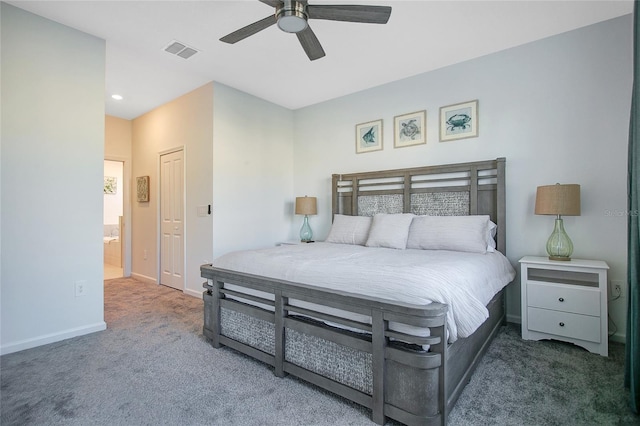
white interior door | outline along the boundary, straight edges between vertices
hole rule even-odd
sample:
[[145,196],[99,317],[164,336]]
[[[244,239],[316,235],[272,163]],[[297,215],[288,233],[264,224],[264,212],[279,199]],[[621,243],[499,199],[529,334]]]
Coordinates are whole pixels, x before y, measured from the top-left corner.
[[160,185],[161,189],[160,194],[161,213],[160,283],[183,291],[185,285],[184,272],[184,165],[183,150],[174,152],[165,154],[160,157],[161,166]]

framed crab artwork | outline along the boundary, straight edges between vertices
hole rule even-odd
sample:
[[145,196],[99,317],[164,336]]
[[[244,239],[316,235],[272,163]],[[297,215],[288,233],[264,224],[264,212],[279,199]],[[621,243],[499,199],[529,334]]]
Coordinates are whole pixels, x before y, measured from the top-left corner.
[[478,117],[478,99],[472,101],[446,106],[440,108],[440,142],[477,137],[479,124]]
[[397,148],[422,144],[426,144],[426,111],[424,110],[397,116],[394,119],[394,148]]

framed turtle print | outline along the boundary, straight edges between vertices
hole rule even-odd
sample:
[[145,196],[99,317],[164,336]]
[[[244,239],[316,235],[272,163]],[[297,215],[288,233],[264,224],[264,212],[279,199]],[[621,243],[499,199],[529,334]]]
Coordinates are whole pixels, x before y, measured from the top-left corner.
[[472,101],[446,106],[440,108],[440,142],[474,137],[478,137],[478,99]]
[[394,119],[394,148],[397,148],[422,144],[426,144],[426,111],[424,110],[397,116]]
[[362,153],[381,150],[383,149],[383,119],[373,121],[356,125],[356,153]]

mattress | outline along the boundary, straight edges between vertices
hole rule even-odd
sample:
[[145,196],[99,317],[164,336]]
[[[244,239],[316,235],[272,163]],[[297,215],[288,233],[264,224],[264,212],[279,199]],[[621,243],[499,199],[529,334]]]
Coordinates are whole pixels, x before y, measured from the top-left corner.
[[[515,276],[515,271],[506,257],[499,252],[475,253],[440,250],[401,250],[319,242],[314,244],[285,245],[272,248],[232,252],[220,257],[213,262],[214,267],[304,284],[392,301],[411,303],[415,305],[425,305],[436,302],[448,305],[447,320],[447,333],[449,342],[470,336],[489,316],[486,306],[496,293],[512,281]],[[371,322],[367,316],[323,306],[321,312],[362,322]],[[390,324],[391,330],[419,336],[428,336],[428,330],[401,324]],[[319,310],[319,305],[291,300],[290,304]],[[225,285],[225,287],[246,292],[246,289]],[[270,296],[265,292],[262,297]]]

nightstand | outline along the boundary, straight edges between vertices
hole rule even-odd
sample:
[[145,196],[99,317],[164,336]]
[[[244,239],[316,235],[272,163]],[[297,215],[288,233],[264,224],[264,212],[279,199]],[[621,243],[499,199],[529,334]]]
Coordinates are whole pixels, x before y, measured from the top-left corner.
[[554,339],[573,343],[590,351],[604,356],[608,356],[607,297],[607,280],[608,266],[604,261],[573,259],[569,261],[553,261],[545,257],[526,256],[520,259],[521,267],[522,339],[529,340]]
[[315,242],[317,241],[306,242],[306,243],[299,240],[292,240],[288,241],[281,241],[276,243],[276,246],[289,245],[295,245],[306,244]]
[[302,244],[302,242],[298,240],[299,241],[293,240],[289,240],[291,241],[281,241],[276,243],[276,246],[291,245],[295,245]]

